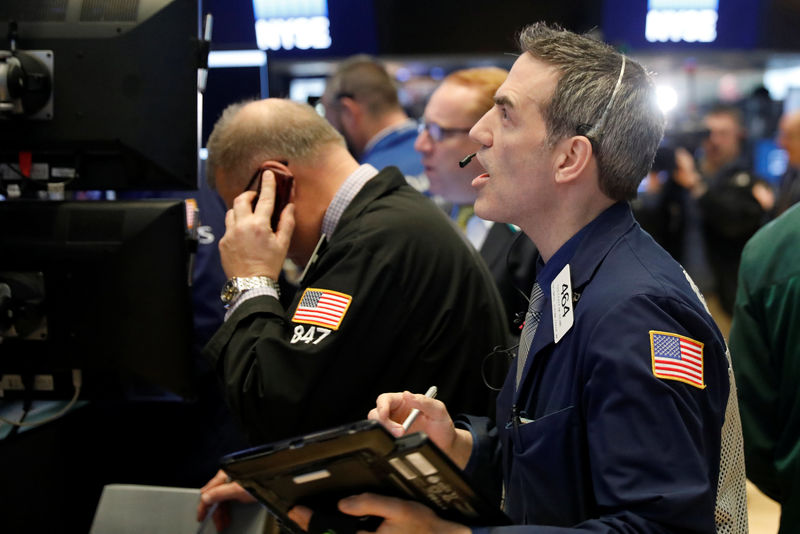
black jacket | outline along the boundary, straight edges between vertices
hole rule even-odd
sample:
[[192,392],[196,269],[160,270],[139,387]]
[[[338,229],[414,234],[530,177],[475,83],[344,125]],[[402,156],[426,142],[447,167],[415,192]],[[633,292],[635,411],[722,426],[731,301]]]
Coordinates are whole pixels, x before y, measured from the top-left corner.
[[703,219],[703,230],[708,259],[715,281],[716,289],[723,307],[728,314],[732,314],[736,291],[737,275],[741,253],[746,243],[765,221],[767,214],[753,195],[752,188],[757,181],[763,181],[752,173],[741,161],[737,161],[724,168],[714,176],[708,179],[708,190],[698,200]]
[[531,240],[520,232],[512,230],[507,224],[495,223],[490,229],[480,250],[480,254],[489,268],[504,304],[511,334],[518,338],[520,334],[520,327],[524,319],[528,304],[527,296],[529,295],[536,277],[535,267],[538,256],[538,250]]
[[[227,399],[254,443],[276,440],[365,418],[380,393],[394,391],[424,392],[433,384],[452,412],[488,413],[494,396],[484,385],[481,375],[482,360],[493,347],[506,343],[506,322],[502,305],[485,265],[434,204],[407,185],[402,174],[390,166],[367,183],[344,212],[328,244],[310,268],[288,311],[273,297],[258,296],[243,303],[213,337],[204,351],[215,363],[224,383]],[[341,324],[324,326],[294,316],[308,289],[307,306],[312,307],[321,294],[345,303],[333,317],[341,316]]]

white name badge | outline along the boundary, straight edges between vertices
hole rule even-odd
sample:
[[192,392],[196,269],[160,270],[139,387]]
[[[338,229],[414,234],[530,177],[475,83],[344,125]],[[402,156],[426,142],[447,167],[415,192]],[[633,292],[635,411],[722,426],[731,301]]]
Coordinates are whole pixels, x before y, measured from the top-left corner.
[[556,277],[550,286],[551,294],[554,341],[557,344],[563,336],[570,330],[573,325],[574,319],[573,307],[574,308],[569,264],[568,263]]

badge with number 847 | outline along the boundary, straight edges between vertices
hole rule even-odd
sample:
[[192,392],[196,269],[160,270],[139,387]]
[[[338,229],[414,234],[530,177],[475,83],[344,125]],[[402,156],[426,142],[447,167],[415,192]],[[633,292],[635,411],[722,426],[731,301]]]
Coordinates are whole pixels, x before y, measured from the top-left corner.
[[311,326],[307,328],[302,325],[295,326],[293,337],[292,336],[290,343],[293,344],[301,343],[310,344],[318,344],[333,331],[330,329],[317,326]]

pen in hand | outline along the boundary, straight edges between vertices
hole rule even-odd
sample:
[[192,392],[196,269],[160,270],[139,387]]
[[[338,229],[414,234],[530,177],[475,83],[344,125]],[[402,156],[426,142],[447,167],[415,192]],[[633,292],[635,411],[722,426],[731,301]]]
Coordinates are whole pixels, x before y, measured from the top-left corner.
[[[402,424],[404,431],[407,431],[413,423],[421,410],[414,408],[407,417]],[[426,391],[425,396],[429,398],[435,398],[437,393],[437,386],[432,386]]]

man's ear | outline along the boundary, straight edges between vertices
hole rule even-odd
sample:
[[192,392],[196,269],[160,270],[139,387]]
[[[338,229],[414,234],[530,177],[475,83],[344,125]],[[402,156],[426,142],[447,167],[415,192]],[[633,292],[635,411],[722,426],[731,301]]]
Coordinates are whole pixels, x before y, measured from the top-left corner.
[[557,183],[565,183],[573,181],[581,175],[589,164],[592,159],[593,153],[593,146],[587,137],[581,135],[577,135],[563,140],[557,146],[557,153],[555,163],[555,178]]
[[363,110],[360,104],[352,98],[348,97],[341,97],[339,102],[341,107],[340,120],[343,124],[352,128],[355,125],[359,124],[362,120]]
[[288,168],[287,164],[281,161],[273,160],[266,160],[261,164],[261,168],[265,170],[269,169],[270,170],[281,172],[286,175],[292,176],[292,172]]

